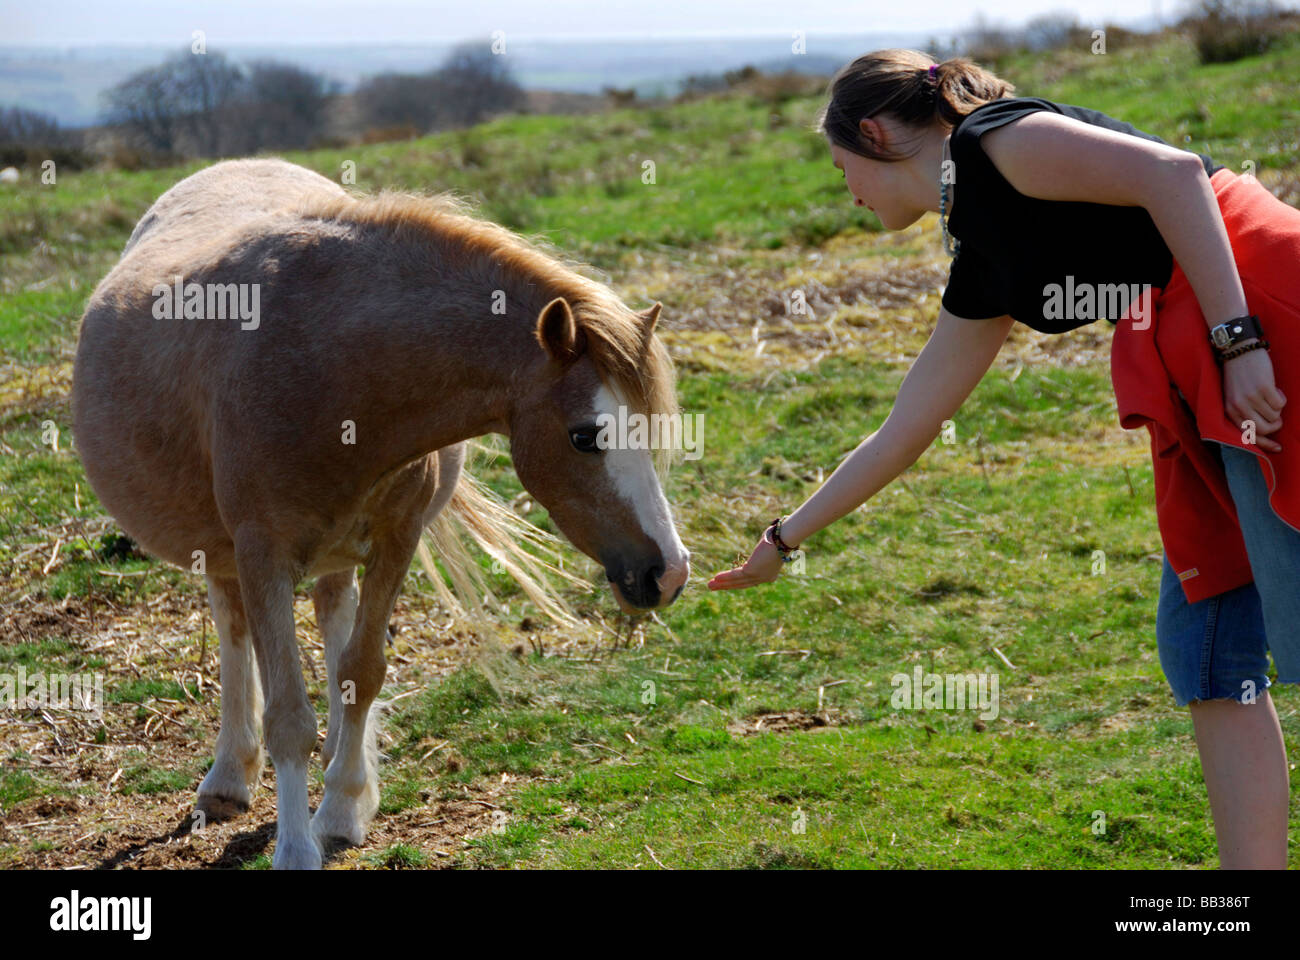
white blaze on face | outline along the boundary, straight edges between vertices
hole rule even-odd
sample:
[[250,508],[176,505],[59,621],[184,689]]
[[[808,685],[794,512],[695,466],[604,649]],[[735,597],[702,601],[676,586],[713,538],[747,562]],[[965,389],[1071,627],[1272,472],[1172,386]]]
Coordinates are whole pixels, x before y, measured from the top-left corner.
[[[688,555],[677,534],[669,507],[655,472],[651,449],[625,449],[617,446],[617,425],[620,421],[619,407],[624,407],[623,418],[631,417],[631,412],[619,390],[600,385],[593,396],[593,413],[602,418],[596,422],[614,424],[615,445],[603,450],[602,456],[606,469],[619,496],[634,512],[643,530],[659,547],[665,564],[665,575],[660,578],[661,586],[669,596],[686,580]],[[650,436],[648,425],[645,433],[648,443]],[[607,415],[612,421],[600,416]]]

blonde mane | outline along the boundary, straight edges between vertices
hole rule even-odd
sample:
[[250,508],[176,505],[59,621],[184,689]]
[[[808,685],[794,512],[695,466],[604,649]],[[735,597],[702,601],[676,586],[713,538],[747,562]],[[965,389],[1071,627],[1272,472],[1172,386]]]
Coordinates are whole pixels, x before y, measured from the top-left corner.
[[[385,190],[377,195],[337,197],[313,202],[299,209],[301,215],[337,222],[374,225],[392,230],[395,235],[420,243],[435,244],[445,258],[462,260],[538,290],[540,306],[557,296],[567,299],[577,324],[587,335],[588,351],[602,381],[622,391],[634,413],[671,416],[680,413],[675,395],[675,373],[669,353],[656,336],[643,347],[644,321],[605,285],[581,274],[577,268],[592,269],[587,264],[564,257],[544,239],[525,238],[504,227],[474,216],[471,203],[448,192],[427,196]],[[671,465],[672,449],[664,447],[655,450],[655,468],[662,477]]]

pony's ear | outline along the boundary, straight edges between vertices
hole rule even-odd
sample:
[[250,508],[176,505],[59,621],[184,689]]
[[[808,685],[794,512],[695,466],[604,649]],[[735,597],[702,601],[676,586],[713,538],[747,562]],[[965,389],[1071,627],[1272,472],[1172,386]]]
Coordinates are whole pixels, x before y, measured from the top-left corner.
[[536,330],[537,340],[552,359],[562,365],[567,365],[577,360],[586,349],[586,334],[578,327],[568,303],[563,297],[557,297],[543,307],[538,318]]
[[657,301],[651,307],[644,311],[639,312],[638,315],[646,322],[642,334],[642,339],[648,342],[653,333],[662,308],[662,303]]

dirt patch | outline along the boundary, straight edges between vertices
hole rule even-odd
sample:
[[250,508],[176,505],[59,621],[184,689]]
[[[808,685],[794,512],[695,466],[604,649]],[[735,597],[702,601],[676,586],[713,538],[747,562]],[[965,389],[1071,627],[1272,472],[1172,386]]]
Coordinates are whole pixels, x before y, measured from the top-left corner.
[[1141,723],[1146,719],[1142,714],[1122,711],[1119,713],[1110,715],[1102,719],[1099,726],[1101,731],[1107,733],[1115,733],[1128,730]]
[[[53,602],[26,593],[0,608],[0,646],[60,639],[73,649],[54,656],[60,662],[96,663],[69,670],[103,674],[103,701],[90,710],[41,706],[0,710],[0,754],[4,759],[0,815],[0,868],[75,869],[189,868],[232,869],[273,850],[275,833],[275,778],[268,758],[249,811],[191,833],[194,794],[214,748],[220,717],[217,644],[206,602],[194,593],[173,590],[125,605],[98,595]],[[332,851],[325,865],[339,870],[408,865],[403,856],[388,863],[373,863],[373,855],[397,843],[422,851],[429,867],[451,866],[469,839],[492,829],[494,814],[523,780],[498,781],[484,777],[468,785],[432,785],[425,803],[375,818],[363,847]],[[409,592],[398,601],[392,621],[386,700],[419,692],[473,658],[478,648],[512,632],[508,625],[490,633],[449,617],[430,597]],[[294,603],[308,693],[323,703],[324,653],[308,597],[300,593]],[[595,655],[591,642],[534,623],[512,635],[529,638],[549,655]],[[381,788],[399,776],[400,763],[380,766]],[[310,784],[312,809],[320,803],[322,790],[314,767]],[[384,726],[380,733],[380,750],[387,750],[396,731]]]
[[[261,855],[271,855],[276,835],[274,777],[268,770],[247,813],[193,830],[192,794],[180,793],[161,798],[141,796],[89,797],[42,797],[16,807],[0,826],[0,841],[23,848],[18,859],[7,861],[3,866],[43,869],[237,869]],[[398,843],[424,852],[429,868],[449,867],[465,840],[491,830],[503,790],[465,788],[465,796],[431,800],[427,805],[375,817],[364,845],[327,850],[326,868],[345,869],[384,866],[374,862],[374,854]],[[312,811],[320,801],[319,790],[313,790]]]
[[813,713],[799,710],[776,713],[763,713],[752,715],[729,725],[727,729],[733,734],[739,736],[749,736],[765,733],[784,733],[794,731],[825,731],[844,724],[845,719],[837,708],[828,708],[818,713]]

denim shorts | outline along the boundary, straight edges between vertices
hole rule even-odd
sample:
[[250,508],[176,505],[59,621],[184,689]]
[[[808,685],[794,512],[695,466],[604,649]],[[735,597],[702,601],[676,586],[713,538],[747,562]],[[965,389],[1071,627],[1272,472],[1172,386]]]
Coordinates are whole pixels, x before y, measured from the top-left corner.
[[1255,581],[1195,603],[1189,603],[1168,558],[1164,557],[1156,626],[1159,659],[1179,707],[1195,700],[1231,698],[1250,701],[1271,685],[1267,675],[1271,651],[1278,683],[1300,682],[1300,534],[1277,516],[1268,502],[1268,485],[1255,453],[1213,441],[1202,441],[1214,448],[1223,464]]

